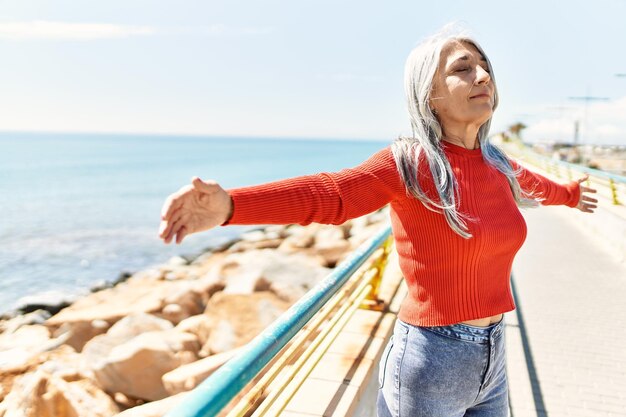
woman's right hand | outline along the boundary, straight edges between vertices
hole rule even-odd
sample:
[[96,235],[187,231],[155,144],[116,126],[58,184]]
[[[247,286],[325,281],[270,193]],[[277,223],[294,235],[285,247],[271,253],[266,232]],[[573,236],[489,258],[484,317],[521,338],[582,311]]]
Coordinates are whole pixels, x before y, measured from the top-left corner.
[[161,212],[161,222],[158,236],[167,244],[176,236],[176,243],[180,244],[186,235],[207,230],[222,224],[231,217],[233,204],[229,194],[218,184],[213,180],[203,181],[197,177],[193,177],[191,185],[186,185],[166,199]]

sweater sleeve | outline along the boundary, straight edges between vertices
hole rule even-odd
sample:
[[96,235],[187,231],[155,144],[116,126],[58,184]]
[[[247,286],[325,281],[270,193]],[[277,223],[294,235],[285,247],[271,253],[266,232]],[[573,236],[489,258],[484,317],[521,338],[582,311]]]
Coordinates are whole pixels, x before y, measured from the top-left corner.
[[565,184],[559,184],[539,174],[526,169],[511,159],[510,160],[514,170],[520,169],[520,173],[516,177],[522,189],[535,197],[542,198],[541,205],[565,205],[569,207],[576,207],[580,198],[580,185],[576,180]]
[[313,222],[327,224],[340,224],[346,221],[372,212],[394,200],[399,193],[404,194],[404,185],[396,169],[396,165],[389,146],[374,154],[364,162],[353,168],[347,168],[337,172],[327,172],[290,178],[253,186],[227,189],[233,201],[233,212],[231,218],[221,225],[268,224],[295,224],[306,225]]

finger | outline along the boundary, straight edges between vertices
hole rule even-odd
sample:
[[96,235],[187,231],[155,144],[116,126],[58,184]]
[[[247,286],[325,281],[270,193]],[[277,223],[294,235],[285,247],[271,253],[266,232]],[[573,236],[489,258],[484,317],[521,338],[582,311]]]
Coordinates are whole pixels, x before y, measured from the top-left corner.
[[179,228],[183,225],[181,219],[180,219],[175,222],[172,225],[169,232],[167,234],[165,239],[166,243],[170,243],[170,242],[175,234],[177,233]]
[[194,188],[190,185],[182,187],[178,192],[172,194],[167,198],[162,210],[162,219],[167,220],[171,216],[172,212],[181,206],[183,201],[182,197]]
[[583,196],[582,199],[583,201],[587,201],[597,203],[598,201],[597,199],[587,196]]
[[161,221],[160,226],[159,237],[163,237],[167,236],[168,233],[171,228],[172,224],[179,218],[178,213],[180,213],[181,209],[182,208],[179,208],[174,211],[169,219]]
[[163,206],[161,213],[161,218],[164,220],[168,220],[171,215],[174,211],[180,207],[181,203],[175,194],[173,194],[167,198]]
[[160,236],[163,237],[167,235],[171,229],[172,225],[181,218],[183,214],[182,211],[182,206],[177,209],[171,214],[170,219],[161,221],[161,227]]
[[585,174],[585,175],[577,180],[577,182],[581,183],[582,182],[588,179],[589,178],[589,174]]
[[596,193],[597,191],[596,189],[584,186],[581,185],[580,188],[581,188],[581,192],[587,192]]
[[179,244],[182,242],[184,238],[187,234],[187,228],[183,225],[180,229],[177,235],[176,243]]
[[203,181],[198,177],[194,177],[192,180],[192,184],[196,190],[208,194],[213,194],[219,189],[219,185],[215,181],[211,180]]
[[[172,230],[172,232],[170,238],[171,239],[178,235],[183,227],[184,229],[185,227],[185,226],[182,222],[178,222]],[[179,244],[178,237],[176,239],[176,243]]]

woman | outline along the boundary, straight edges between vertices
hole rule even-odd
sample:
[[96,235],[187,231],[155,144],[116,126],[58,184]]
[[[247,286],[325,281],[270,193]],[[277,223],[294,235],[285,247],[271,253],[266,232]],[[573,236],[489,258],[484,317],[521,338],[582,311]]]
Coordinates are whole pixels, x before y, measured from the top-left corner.
[[498,95],[490,62],[478,44],[467,36],[449,35],[445,29],[418,45],[410,55],[406,65],[405,84],[413,135],[399,139],[358,166],[336,172],[303,176],[255,186],[224,190],[215,182],[194,178],[191,184],[169,196],[163,207],[160,237],[168,244],[175,235],[178,244],[189,234],[228,224],[308,224],[312,222],[338,224],[376,210],[389,203],[393,233],[402,271],[408,286],[408,294],[400,309],[393,333],[380,361],[378,416],[508,416],[508,388],[505,367],[503,313],[515,309],[509,281],[513,259],[526,237],[526,225],[518,207],[562,204],[591,214],[598,200],[584,194],[597,191],[581,184],[587,177],[561,185],[519,166],[489,141],[488,134],[492,115],[498,103]]

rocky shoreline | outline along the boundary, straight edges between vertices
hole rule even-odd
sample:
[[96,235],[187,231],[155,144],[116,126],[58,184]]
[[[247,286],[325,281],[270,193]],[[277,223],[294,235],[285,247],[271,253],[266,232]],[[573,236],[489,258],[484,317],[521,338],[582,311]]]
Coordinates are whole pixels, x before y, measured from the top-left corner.
[[146,417],[160,416],[264,329],[321,280],[339,263],[383,226],[388,217],[388,210],[384,209],[337,226],[314,224],[309,225],[271,226],[247,232],[238,239],[207,251],[192,259],[176,256],[161,266],[129,274],[122,274],[116,283],[95,288],[91,294],[57,306],[29,306],[20,314],[0,320],[0,417],[55,417],[94,416]]

